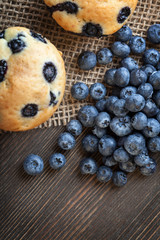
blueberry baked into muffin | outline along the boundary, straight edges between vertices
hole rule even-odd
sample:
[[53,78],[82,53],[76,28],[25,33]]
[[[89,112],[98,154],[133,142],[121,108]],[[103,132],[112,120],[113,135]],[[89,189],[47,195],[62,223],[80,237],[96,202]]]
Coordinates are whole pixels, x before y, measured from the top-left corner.
[[0,129],[11,131],[22,131],[34,128],[35,127],[44,122],[51,117],[58,107],[63,97],[65,87],[66,77],[64,63],[61,54],[51,42],[44,38],[39,34],[22,27],[12,27],[0,32]]
[[80,34],[91,37],[100,37],[104,35],[112,34],[120,29],[125,23],[128,18],[132,14],[136,7],[138,0],[72,0],[68,1],[62,0],[43,0],[46,4],[51,12],[52,16],[60,26],[64,28],[65,30]]

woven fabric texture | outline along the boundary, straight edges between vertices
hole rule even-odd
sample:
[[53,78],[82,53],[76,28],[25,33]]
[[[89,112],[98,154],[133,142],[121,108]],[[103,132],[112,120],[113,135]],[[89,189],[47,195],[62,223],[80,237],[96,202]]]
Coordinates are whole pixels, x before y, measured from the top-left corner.
[[[93,71],[82,71],[77,68],[77,58],[81,51],[86,50],[94,51],[96,53],[100,48],[105,47],[109,48],[114,40],[114,36],[105,36],[99,39],[95,38],[89,38],[76,35],[65,31],[59,26],[56,23],[51,17],[49,12],[43,1],[44,0],[0,0],[0,31],[11,26],[21,26],[29,28],[40,33],[49,39],[59,50],[63,52],[63,56],[65,63],[67,75],[67,80],[65,94],[64,98],[59,108],[54,115],[45,123],[39,126],[39,128],[62,125],[66,125],[69,120],[76,117],[77,112],[81,106],[87,103],[91,103],[91,99],[89,98],[85,101],[80,102],[73,99],[70,93],[71,86],[78,81],[81,81],[85,83],[89,86],[96,82],[103,82],[105,71],[110,68],[119,66],[120,59],[114,58],[112,63],[104,67],[102,66],[97,66]],[[126,24],[131,27],[134,35],[139,35],[146,38],[146,31],[151,24],[160,23],[160,0],[140,0],[136,9],[133,15]],[[152,47],[156,47],[156,49],[160,50],[160,46],[155,46],[147,42],[147,48]],[[141,66],[141,60],[142,56],[134,56]],[[108,93],[109,95],[112,89],[108,88]]]

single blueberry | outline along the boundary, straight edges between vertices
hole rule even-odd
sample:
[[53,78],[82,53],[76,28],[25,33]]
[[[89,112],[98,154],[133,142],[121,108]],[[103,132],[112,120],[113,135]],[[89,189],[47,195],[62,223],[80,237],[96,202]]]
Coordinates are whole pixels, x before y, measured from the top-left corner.
[[4,81],[5,76],[7,72],[8,68],[6,60],[0,60],[0,82]]
[[126,102],[125,106],[127,110],[128,109],[131,112],[137,112],[141,111],[144,107],[145,105],[145,101],[144,97],[139,94],[133,94],[127,98],[126,97]]
[[136,94],[137,92],[137,88],[132,86],[128,86],[126,87],[121,89],[120,94],[120,98],[125,99],[133,94]]
[[118,71],[115,72],[114,79],[115,84],[120,87],[125,87],[129,84],[130,78],[130,72],[128,71],[129,70],[123,67],[120,68],[116,70]]
[[153,25],[152,25],[148,28],[147,33],[147,37],[150,42],[155,44],[159,44],[160,42],[160,24],[155,24]]
[[146,117],[151,117],[155,116],[158,112],[158,109],[155,103],[152,99],[147,99],[144,107],[142,111],[148,116]]
[[99,140],[96,136],[89,134],[85,136],[82,140],[82,146],[85,151],[88,152],[92,153],[97,151],[98,149],[98,144]]
[[31,31],[30,32],[32,37],[38,40],[39,41],[43,42],[43,43],[47,44],[47,41],[43,38],[41,34]]
[[125,117],[127,115],[128,111],[125,107],[125,100],[124,99],[120,99],[116,101],[115,101],[113,105],[113,112],[115,116],[120,117]]
[[57,70],[55,66],[52,62],[46,62],[43,67],[43,71],[42,69],[43,75],[44,77],[47,82],[52,83],[55,79],[57,75]]
[[63,132],[65,133],[61,133],[58,138],[58,144],[61,149],[65,150],[69,150],[73,148],[75,146],[76,142],[74,136],[73,136],[69,133],[67,132]]
[[160,90],[159,90],[155,92],[154,91],[153,98],[158,107],[160,107]]
[[85,70],[89,70],[93,69],[96,65],[97,63],[97,59],[95,53],[89,51],[85,51],[81,53],[78,58],[78,65],[80,69]]
[[111,180],[113,173],[111,169],[112,168],[110,168],[106,166],[100,166],[97,171],[97,178],[100,182],[104,182],[105,183]]
[[97,53],[97,62],[101,65],[105,65],[111,62],[112,62],[113,56],[112,52],[107,48],[104,48],[100,49]]
[[148,120],[146,115],[144,113],[140,112],[136,113],[131,119],[131,123],[134,129],[139,130],[143,130],[147,125]]
[[149,49],[145,51],[143,55],[143,60],[144,64],[149,64],[155,66],[157,65],[160,59],[159,52],[157,50],[153,49]]
[[106,108],[106,99],[100,99],[100,100],[96,102],[95,106],[99,112],[103,112]]
[[123,23],[129,16],[131,13],[131,9],[127,6],[125,7],[123,7],[120,11],[117,17],[117,20],[119,24]]
[[128,57],[124,58],[121,62],[121,66],[127,68],[130,72],[134,70],[139,68],[138,64],[134,59],[130,57]]
[[150,138],[155,137],[160,133],[160,124],[157,120],[153,118],[149,118],[147,124],[147,126],[143,129],[143,133],[145,137],[152,137]]
[[44,165],[42,158],[40,156],[32,154],[28,155],[25,159],[23,163],[23,167],[26,173],[30,175],[35,175],[39,174],[43,171]]
[[106,96],[107,92],[107,90],[105,86],[101,83],[94,83],[96,84],[92,84],[89,90],[90,95],[94,100],[98,100],[102,99]]
[[131,121],[129,116],[124,116],[126,117],[115,117],[111,120],[110,125],[111,130],[118,136],[122,137],[127,135],[131,133],[132,132],[132,128]]
[[115,161],[120,162],[128,162],[130,157],[129,158],[129,154],[125,151],[123,147],[119,147],[121,148],[116,149],[113,154],[113,159],[114,157]]
[[111,120],[110,115],[106,112],[103,112],[99,113],[95,120],[96,125],[100,128],[105,128],[109,126]]
[[136,133],[131,135],[130,135],[125,139],[124,143],[124,147],[127,152],[132,155],[137,155],[141,153],[145,147],[145,139],[142,134]]
[[147,154],[149,153],[143,152],[134,157],[134,161],[137,165],[141,167],[147,165],[149,163],[150,159],[149,155]]
[[156,118],[160,124],[160,110],[157,114]]
[[21,52],[26,46],[25,42],[21,39],[15,39],[11,40],[9,43],[8,41],[8,45],[11,50],[13,54]]
[[62,168],[65,164],[66,163],[66,159],[63,154],[59,153],[55,153],[52,155],[51,156],[49,160],[50,167],[56,170],[58,170]]
[[148,78],[149,78],[151,74],[155,71],[156,71],[156,68],[153,66],[149,64],[147,64],[141,67],[141,69],[146,73],[147,77]]
[[116,40],[124,42],[126,42],[130,40],[132,36],[132,32],[131,28],[125,25],[123,27],[114,34],[116,38]]
[[66,126],[67,131],[73,135],[74,136],[79,136],[82,132],[82,124],[77,120],[71,120]]
[[52,92],[50,90],[50,101],[49,106],[52,106],[50,105],[55,106],[58,102],[56,99],[56,95]]
[[92,133],[99,138],[102,138],[105,134],[106,136],[107,132],[106,128],[99,128],[98,126],[94,126],[92,130]]
[[146,99],[148,99],[152,97],[153,92],[153,88],[151,84],[149,83],[144,83],[146,84],[141,84],[138,88],[137,93],[141,95]]
[[135,171],[136,167],[136,165],[132,159],[128,160],[130,161],[124,162],[120,162],[119,164],[119,168],[123,171],[130,173]]
[[60,11],[65,11],[69,14],[76,14],[78,12],[78,8],[77,4],[73,3],[75,2],[66,1],[66,2],[59,3],[55,5],[50,8],[51,13],[53,14],[53,12]]
[[102,161],[105,166],[111,167],[117,165],[117,163],[113,157],[113,155],[111,156],[106,156],[108,157],[104,156],[103,155]]
[[151,138],[148,140],[148,144],[147,144],[149,151],[154,152],[160,152],[160,137],[158,136],[156,137]]
[[100,139],[98,147],[99,147],[99,152],[104,156],[108,156],[113,155],[111,154],[115,151],[116,147],[116,142],[114,138],[108,135],[103,136],[101,139]]
[[92,175],[96,173],[98,169],[97,163],[96,163],[94,159],[90,158],[87,158],[83,159],[80,163],[80,170],[82,174],[90,174]]
[[116,70],[117,69],[112,68],[114,69],[110,69],[105,72],[104,79],[105,83],[109,85],[110,86],[114,86],[115,85],[114,81],[114,77]]
[[155,90],[160,90],[160,71],[155,71],[157,72],[153,72],[149,78],[148,82],[152,85]]
[[87,23],[83,26],[82,30],[82,34],[88,37],[95,37],[99,38],[103,35],[103,31],[102,27],[98,24],[94,24],[90,22],[88,23]]
[[78,114],[78,118],[80,122],[81,122],[84,127],[93,127],[95,124],[95,119],[98,114],[98,113],[97,109],[93,106],[87,105],[88,106],[84,106],[79,110]]
[[146,48],[146,41],[144,40],[145,39],[139,36],[133,36],[130,40],[129,45],[131,50],[133,54],[140,54],[144,52]]
[[29,104],[25,105],[25,106],[21,111],[22,116],[25,117],[35,117],[33,116],[37,115],[38,111],[38,106],[35,104]]
[[130,48],[126,43],[118,41],[117,41],[113,43],[111,47],[111,50],[116,57],[125,58],[130,54]]
[[147,76],[145,72],[143,70],[139,69],[136,69],[132,71],[130,77],[130,84],[134,86],[139,86],[140,84],[144,84],[147,80]]
[[87,85],[86,84],[81,82],[78,82],[74,84],[71,89],[71,93],[72,97],[78,100],[82,100],[86,99],[89,93],[89,89]]
[[110,111],[108,112],[113,112],[113,108],[114,102],[118,100],[118,97],[114,96],[109,96],[106,100],[106,108],[107,112]]
[[154,160],[150,158],[150,162],[146,165],[140,168],[140,171],[142,175],[149,176],[153,174],[154,174],[154,173],[156,170],[157,165],[155,161],[156,160]]
[[113,174],[112,180],[115,186],[116,185],[117,187],[121,187],[124,186],[127,182],[127,177],[126,173],[125,173],[122,171],[115,171]]

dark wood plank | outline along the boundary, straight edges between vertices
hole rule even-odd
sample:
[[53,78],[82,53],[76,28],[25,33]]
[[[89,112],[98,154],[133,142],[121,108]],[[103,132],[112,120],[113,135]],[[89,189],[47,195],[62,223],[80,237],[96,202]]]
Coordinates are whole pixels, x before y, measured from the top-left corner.
[[[103,240],[151,239],[156,240],[160,237],[159,227],[160,223],[159,219],[160,207],[160,180],[159,176],[160,164],[158,164],[157,172],[151,177],[142,177],[138,171],[128,175],[128,182],[126,186],[120,189],[113,186],[111,182],[106,184],[102,184],[97,181],[95,176],[91,177],[81,175],[78,168],[79,161],[85,156],[81,149],[81,139],[85,135],[86,131],[78,138],[76,148],[67,152],[62,151],[58,148],[56,140],[60,132],[64,131],[65,127],[59,127],[47,129],[39,129],[21,133],[9,133],[0,135],[0,144],[1,148],[0,155],[1,163],[0,167],[1,171],[0,179],[1,187],[1,230],[0,239],[6,240],[11,239],[35,240],[48,239],[60,240],[62,239]],[[40,176],[32,177],[28,176],[24,171],[22,165],[24,158],[31,153],[38,154],[44,159],[45,165],[44,171]],[[48,162],[50,155],[58,151],[64,152],[67,159],[67,163],[65,167],[59,171],[55,171],[50,168]],[[98,154],[94,156],[100,165],[101,163],[101,158]],[[153,156],[160,162],[159,154]]]

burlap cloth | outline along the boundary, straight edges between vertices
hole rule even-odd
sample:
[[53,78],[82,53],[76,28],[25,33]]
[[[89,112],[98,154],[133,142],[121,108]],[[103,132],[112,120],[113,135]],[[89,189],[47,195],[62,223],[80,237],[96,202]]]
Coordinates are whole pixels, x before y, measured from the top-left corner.
[[[39,127],[47,127],[61,125],[65,125],[70,119],[75,117],[79,108],[87,102],[91,102],[90,97],[84,102],[75,101],[71,96],[70,89],[73,84],[78,81],[83,81],[89,86],[96,82],[103,82],[104,75],[105,71],[109,68],[118,66],[120,60],[116,58],[113,59],[113,63],[109,64],[105,67],[96,67],[94,70],[85,72],[79,70],[76,63],[79,53],[83,50],[88,50],[96,52],[98,50],[103,47],[110,47],[114,39],[113,36],[102,37],[101,39],[82,37],[67,32],[57,25],[55,21],[51,17],[43,1],[44,0],[0,0],[0,31],[11,26],[24,26],[42,34],[50,40],[59,50],[63,52],[63,57],[65,61],[67,76],[65,95],[61,105],[54,115],[49,120]],[[133,15],[127,24],[132,28],[134,34],[142,36],[146,39],[146,31],[151,24],[160,23],[160,0],[140,0],[136,9]],[[141,65],[141,60],[142,56],[133,56]],[[155,47],[152,44],[147,43],[147,47]],[[108,88],[108,95],[112,89]],[[160,46],[156,46],[157,49],[160,50]]]

